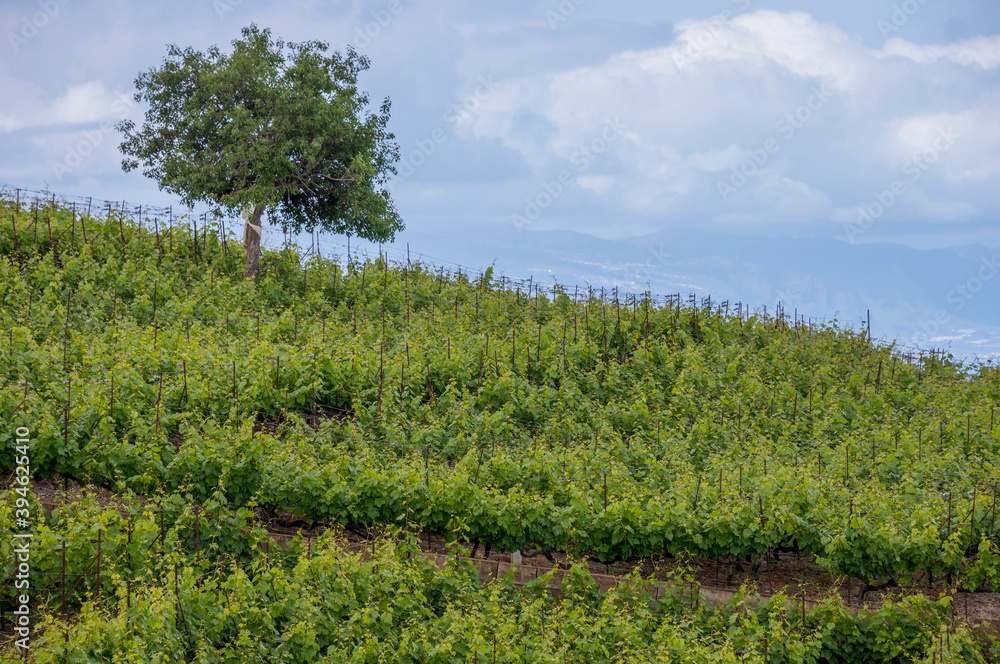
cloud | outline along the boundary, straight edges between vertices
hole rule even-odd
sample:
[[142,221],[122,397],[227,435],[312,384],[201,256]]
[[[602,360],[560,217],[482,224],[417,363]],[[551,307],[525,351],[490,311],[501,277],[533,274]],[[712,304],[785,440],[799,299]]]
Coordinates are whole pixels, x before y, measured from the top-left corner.
[[123,95],[110,93],[101,82],[93,81],[71,86],[65,94],[53,102],[48,119],[49,123],[82,124],[97,122],[115,116],[114,105]]
[[0,113],[0,131],[5,131],[3,132],[12,131],[18,129],[22,126],[21,122],[14,116],[9,116],[1,112]]
[[[818,23],[807,13],[795,11],[785,13],[768,10],[741,15],[713,27],[713,21],[682,22],[677,25],[677,40],[668,47],[649,53],[649,60],[659,63],[661,69],[672,62],[680,71],[692,68],[700,62],[727,62],[738,66],[746,73],[758,75],[775,65],[799,77],[824,80],[837,90],[849,90],[857,84],[856,78],[863,59],[857,42],[832,25]],[[705,30],[719,35],[710,40],[705,37]]]
[[887,55],[894,55],[909,59],[919,64],[925,64],[944,59],[963,66],[974,66],[986,70],[1000,66],[1000,36],[976,37],[975,38],[947,45],[916,45],[899,38],[888,39],[882,50]]
[[[684,225],[788,226],[794,232],[833,233],[829,219],[856,220],[857,208],[903,175],[902,168],[940,127],[954,126],[963,136],[885,216],[922,224],[953,222],[944,233],[966,233],[972,224],[1000,215],[1000,200],[990,187],[1000,173],[1000,108],[997,87],[998,37],[969,37],[959,30],[949,44],[934,21],[911,21],[890,40],[862,40],[876,35],[875,20],[884,12],[848,3],[813,12],[760,10],[739,13],[745,2],[720,3],[721,15],[693,21],[705,7],[696,3],[643,3],[627,16],[589,3],[556,31],[549,29],[543,7],[449,3],[419,13],[405,0],[404,9],[362,49],[374,62],[362,85],[377,100],[389,95],[393,102],[392,129],[407,156],[440,125],[448,131],[448,141],[414,177],[399,185],[399,210],[413,220],[466,215],[504,223],[565,170],[574,181],[538,222],[538,228],[567,228],[614,237]],[[334,47],[356,40],[357,32],[387,7],[385,0],[330,5],[299,0],[291,13],[276,5],[239,5],[220,22],[212,3],[183,3],[189,20],[180,22],[157,6],[116,6],[111,14],[85,2],[74,12],[85,24],[53,23],[28,58],[0,60],[0,87],[7,95],[0,107],[0,137],[24,155],[8,152],[7,170],[27,177],[30,162],[49,174],[52,159],[62,163],[99,121],[121,117],[111,107],[119,89],[129,90],[136,71],[161,61],[166,41],[201,49],[213,43],[225,48],[246,20],[274,26],[277,35],[296,41],[327,35]],[[476,110],[444,125],[442,114],[468,95],[486,74],[500,84]],[[116,138],[109,131],[100,148],[109,155],[89,158],[73,176],[111,176]],[[616,117],[628,128],[580,170],[581,154]],[[958,11],[979,33],[997,32],[1000,21],[977,20],[975,11]],[[723,200],[718,186],[735,178],[744,182]],[[905,230],[886,226],[873,231],[884,238]],[[825,101],[810,107],[812,90],[824,90]],[[113,14],[112,24],[89,19]]]
[[744,159],[745,153],[738,143],[733,143],[723,149],[713,149],[703,152],[694,152],[688,156],[688,163],[700,170],[715,173],[726,171],[737,166]]
[[699,218],[724,223],[818,223],[855,209],[875,183],[896,179],[909,159],[934,145],[934,136],[951,126],[970,138],[941,158],[942,167],[927,169],[920,188],[938,190],[893,212],[909,211],[931,221],[955,221],[1000,211],[1000,202],[955,204],[965,196],[965,182],[993,177],[1000,165],[1000,105],[985,71],[1000,64],[1000,37],[979,38],[945,45],[917,46],[895,38],[878,50],[804,12],[760,10],[751,13],[676,23],[673,41],[664,46],[619,52],[598,64],[506,80],[486,102],[471,127],[471,136],[498,142],[521,157],[527,169],[542,179],[565,168],[610,118],[618,118],[630,128],[576,183],[598,195],[610,209],[624,209],[639,217],[658,217],[664,225],[672,219]]
[[609,191],[615,180],[608,176],[580,176],[577,181],[580,186],[600,194],[604,194]]
[[[907,164],[916,163],[928,170],[931,166],[944,179],[956,185],[964,181],[985,181],[1000,175],[1000,93],[994,93],[985,97],[984,102],[957,112],[918,113],[888,123],[885,157],[888,163],[905,168]],[[954,145],[947,145],[950,140]]]
[[61,125],[86,125],[108,120],[121,120],[133,104],[131,94],[126,94],[119,91],[111,92],[100,81],[90,81],[69,86],[61,95],[52,100],[45,99],[41,92],[36,89],[25,90],[17,98],[18,109],[11,114],[0,113],[0,131],[13,131],[21,129],[47,127]]

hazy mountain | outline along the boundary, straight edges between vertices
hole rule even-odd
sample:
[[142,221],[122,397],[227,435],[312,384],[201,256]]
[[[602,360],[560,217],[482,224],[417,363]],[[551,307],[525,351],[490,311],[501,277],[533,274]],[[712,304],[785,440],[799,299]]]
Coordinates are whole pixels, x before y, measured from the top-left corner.
[[[608,240],[570,231],[518,231],[512,226],[489,226],[472,235],[465,228],[445,228],[434,231],[405,231],[396,243],[385,248],[395,258],[404,258],[408,242],[411,258],[455,269],[457,264],[477,272],[493,264],[495,274],[519,279],[533,277],[536,282],[623,289],[634,292],[649,290],[658,295],[677,292],[746,303],[754,309],[766,306],[771,313],[780,301],[788,314],[798,313],[819,319],[834,319],[857,328],[871,311],[873,334],[878,337],[917,347],[951,348],[956,355],[1000,353],[1000,251],[977,245],[925,250],[890,243],[851,244],[833,237],[779,238],[720,236],[695,231],[667,232],[621,240]],[[323,251],[344,253],[344,246],[323,239]],[[375,246],[354,241],[352,250],[377,253]]]

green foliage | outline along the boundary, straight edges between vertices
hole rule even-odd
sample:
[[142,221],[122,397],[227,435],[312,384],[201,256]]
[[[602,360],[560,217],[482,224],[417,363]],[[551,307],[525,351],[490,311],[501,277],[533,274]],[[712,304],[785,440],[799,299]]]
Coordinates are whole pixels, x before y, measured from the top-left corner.
[[[938,357],[908,358],[844,328],[794,326],[774,317],[728,315],[719,309],[594,293],[538,292],[484,275],[445,275],[421,265],[313,257],[303,265],[292,251],[264,251],[259,281],[246,282],[232,246],[181,223],[157,232],[114,218],[81,217],[56,206],[29,212],[0,202],[0,277],[0,417],[0,469],[14,465],[13,430],[29,427],[32,472],[37,479],[64,473],[146,501],[147,510],[132,511],[134,545],[168,557],[158,562],[134,553],[136,587],[148,593],[149,621],[86,611],[73,638],[140,644],[163,628],[165,648],[202,648],[184,632],[169,632],[172,567],[161,567],[174,551],[200,585],[225,563],[247,575],[247,631],[212,616],[213,596],[191,595],[204,621],[206,654],[226,642],[237,660],[274,657],[283,633],[316,658],[334,643],[374,658],[383,651],[429,660],[486,653],[493,634],[474,631],[466,622],[430,624],[460,610],[488,622],[487,601],[454,579],[418,587],[429,623],[388,620],[391,645],[336,622],[350,615],[368,630],[382,629],[380,609],[301,605],[301,633],[274,617],[279,601],[257,589],[263,534],[252,518],[253,508],[364,528],[410,526],[456,541],[476,541],[501,550],[537,548],[605,561],[654,557],[744,558],[780,547],[811,556],[830,571],[873,585],[951,575],[966,590],[998,589],[998,551],[995,493],[1000,443],[993,415],[1000,400],[1000,375],[994,367],[966,367]],[[760,640],[767,634],[772,661],[881,661],[922,659],[939,633],[941,603],[895,605],[862,621],[832,602],[809,619],[805,636],[786,639],[763,613],[698,614],[681,596],[663,602],[675,608],[649,625],[637,605],[609,618],[591,580],[576,570],[565,587],[580,599],[566,623],[578,625],[577,637],[539,647],[537,661],[556,661],[572,648],[578,659],[601,661],[617,642],[633,657],[736,659],[740,650],[763,661]],[[83,506],[61,511],[37,531],[47,572],[56,568],[62,538],[80,543],[68,564],[75,575],[94,555],[99,530],[112,566],[128,567],[127,518]],[[298,549],[270,559],[291,575]],[[469,642],[447,634],[448,625],[479,635]],[[271,636],[251,655],[253,630]],[[521,623],[505,624],[498,637],[510,641]],[[193,554],[196,523],[205,546]],[[428,654],[431,642],[454,648]]]
[[130,119],[118,125],[126,136],[121,146],[126,172],[142,166],[143,173],[190,204],[201,200],[239,214],[247,205],[270,209],[270,220],[299,231],[316,227],[335,233],[355,234],[376,241],[390,240],[403,226],[385,185],[394,170],[399,150],[386,128],[391,103],[386,99],[377,113],[368,112],[368,96],[357,89],[357,76],[369,67],[369,59],[352,51],[327,55],[329,45],[318,40],[294,44],[272,39],[270,31],[250,25],[234,43],[232,53],[224,53],[214,46],[203,52],[171,45],[163,65],[138,75],[136,101],[149,103],[144,124],[138,130]]
[[833,599],[803,615],[779,596],[763,604],[745,589],[730,602],[715,607],[694,601],[686,594],[687,579],[680,573],[657,585],[633,575],[611,592],[601,593],[585,569],[574,566],[554,585],[551,574],[518,590],[508,578],[483,588],[474,567],[454,560],[442,567],[413,555],[414,542],[386,540],[365,557],[347,553],[332,535],[324,535],[309,549],[263,552],[257,542],[241,565],[217,530],[233,518],[201,512],[205,546],[197,558],[181,544],[190,524],[181,512],[167,517],[165,546],[157,538],[164,527],[158,510],[135,508],[128,516],[87,503],[53,515],[50,523],[36,529],[39,552],[66,545],[70,579],[84,571],[95,555],[93,540],[102,533],[105,580],[99,595],[92,581],[71,598],[75,616],[69,624],[50,613],[32,650],[37,662],[159,661],[292,662],[332,661],[445,662],[484,661],[511,662],[909,662],[934,650],[937,662],[946,651],[953,661],[981,661],[967,631],[946,632],[947,599],[935,603],[919,596],[881,609],[867,620],[858,620]]

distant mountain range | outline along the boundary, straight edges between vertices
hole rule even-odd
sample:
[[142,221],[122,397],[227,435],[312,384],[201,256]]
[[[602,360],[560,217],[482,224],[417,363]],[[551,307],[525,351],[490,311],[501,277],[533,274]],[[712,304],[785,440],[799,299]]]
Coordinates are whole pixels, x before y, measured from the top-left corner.
[[[766,306],[770,313],[780,301],[789,315],[795,313],[823,320],[838,319],[840,323],[858,328],[870,310],[874,337],[908,346],[951,349],[956,357],[1000,355],[1000,250],[974,245],[928,250],[887,243],[850,244],[834,237],[806,237],[802,238],[719,235],[696,231],[666,232],[618,240],[608,240],[570,231],[518,231],[512,226],[477,225],[474,234],[466,227],[406,231],[387,249],[393,257],[403,257],[409,242],[411,258],[449,267],[456,263],[479,272],[492,264],[495,274],[519,279],[531,276],[538,282],[623,289],[627,291],[711,295],[714,300],[741,301],[756,309]],[[322,251],[344,253],[340,238],[323,237]],[[352,240],[352,250],[378,253],[373,244]]]

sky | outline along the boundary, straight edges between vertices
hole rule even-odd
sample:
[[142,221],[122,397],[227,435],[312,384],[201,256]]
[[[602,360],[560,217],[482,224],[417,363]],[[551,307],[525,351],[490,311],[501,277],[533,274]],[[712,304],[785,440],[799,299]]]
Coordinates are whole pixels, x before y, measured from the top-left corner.
[[[852,0],[837,3],[742,0],[687,2],[560,0],[489,3],[407,0],[349,2],[222,0],[134,3],[79,0],[0,2],[0,184],[152,204],[177,202],[138,172],[123,173],[114,123],[126,118],[141,122],[144,110],[130,98],[138,73],[162,63],[168,45],[226,48],[251,21],[288,41],[324,40],[339,51],[351,46],[372,59],[360,82],[375,106],[388,96],[392,104],[390,126],[403,154],[390,188],[407,228],[398,239],[437,259],[481,269],[491,263],[510,274],[661,291],[683,290],[773,307],[778,301],[821,318],[859,319],[876,308],[875,333],[916,347],[953,347],[961,353],[1000,353],[1000,223],[1000,8],[994,0]],[[345,238],[329,237],[324,246],[337,249]]]

